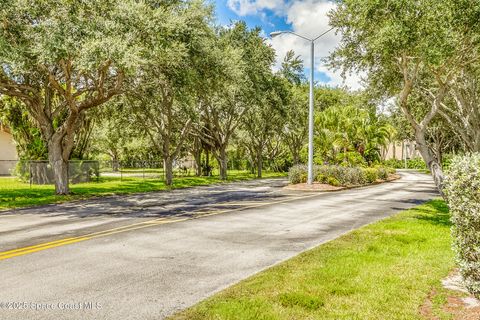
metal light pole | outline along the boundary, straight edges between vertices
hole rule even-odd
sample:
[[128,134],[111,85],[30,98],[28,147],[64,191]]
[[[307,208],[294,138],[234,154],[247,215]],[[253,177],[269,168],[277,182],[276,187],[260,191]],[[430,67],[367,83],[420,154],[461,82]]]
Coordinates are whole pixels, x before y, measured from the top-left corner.
[[324,35],[333,30],[333,27],[321,34],[315,38],[311,39],[303,36],[291,31],[278,31],[270,33],[271,38],[284,34],[292,34],[305,40],[310,42],[311,46],[310,77],[309,102],[309,131],[308,154],[308,174],[307,183],[312,184],[314,179],[313,174],[313,145],[314,123],[314,45],[315,41]]

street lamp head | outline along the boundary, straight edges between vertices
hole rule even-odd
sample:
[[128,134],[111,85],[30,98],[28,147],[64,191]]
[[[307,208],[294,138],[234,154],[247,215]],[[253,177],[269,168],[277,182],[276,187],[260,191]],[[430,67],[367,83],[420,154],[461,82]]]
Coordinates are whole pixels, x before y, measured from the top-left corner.
[[284,33],[283,31],[275,31],[270,33],[271,38],[273,38],[280,35]]

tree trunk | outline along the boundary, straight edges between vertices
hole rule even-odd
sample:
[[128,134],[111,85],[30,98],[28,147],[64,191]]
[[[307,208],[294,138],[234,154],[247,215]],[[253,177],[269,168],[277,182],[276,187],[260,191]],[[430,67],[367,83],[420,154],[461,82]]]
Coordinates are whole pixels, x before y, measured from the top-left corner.
[[64,159],[63,154],[62,139],[57,139],[53,138],[50,142],[48,147],[49,151],[49,160],[51,165],[52,165],[55,184],[55,191],[57,195],[66,195],[70,193],[69,187],[68,174],[68,159]]
[[442,168],[438,161],[434,156],[427,144],[424,131],[416,130],[415,135],[417,146],[420,153],[432,175],[434,182],[443,198],[444,195],[443,190],[443,183],[444,177],[443,173]]
[[165,184],[168,186],[171,186],[173,182],[173,161],[171,157],[169,156],[165,156],[164,159],[165,180]]
[[291,154],[292,152],[292,157],[293,165],[297,165],[300,164],[300,160],[299,151],[298,149],[292,146],[291,148],[290,146]]
[[300,162],[300,158],[298,154],[299,153],[295,153],[294,155],[293,153],[293,163],[294,165],[298,165]]
[[480,132],[476,132],[474,135],[474,136],[473,150],[471,151],[476,152],[480,152]]
[[208,149],[206,151],[206,156],[205,169],[203,173],[205,176],[209,176],[211,175],[210,160],[210,153]]
[[256,164],[257,166],[257,178],[261,178],[262,176],[262,165],[263,163],[262,152],[261,150],[257,150]]
[[193,152],[195,163],[195,175],[197,176],[201,176],[202,174],[202,170],[201,155],[201,151],[195,151]]
[[226,149],[225,147],[221,147],[218,153],[218,162],[220,170],[220,177],[222,180],[226,180],[227,178],[227,169],[228,171],[227,164],[227,158]]
[[112,157],[112,168],[113,172],[118,172],[119,170],[119,164],[118,157],[115,153]]

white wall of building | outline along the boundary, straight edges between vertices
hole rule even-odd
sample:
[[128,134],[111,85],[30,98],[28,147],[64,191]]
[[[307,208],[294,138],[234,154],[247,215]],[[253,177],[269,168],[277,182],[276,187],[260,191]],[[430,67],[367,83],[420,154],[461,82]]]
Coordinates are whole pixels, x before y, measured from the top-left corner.
[[12,135],[2,128],[0,126],[0,175],[6,175],[10,174],[11,169],[13,169],[16,163],[14,160],[17,160],[18,158],[14,141],[13,140]]
[[385,160],[395,159],[400,160],[404,159],[406,154],[407,159],[411,159],[416,158],[421,156],[419,152],[416,148],[416,143],[413,141],[399,141],[395,142],[391,142],[386,148],[382,148],[382,158]]

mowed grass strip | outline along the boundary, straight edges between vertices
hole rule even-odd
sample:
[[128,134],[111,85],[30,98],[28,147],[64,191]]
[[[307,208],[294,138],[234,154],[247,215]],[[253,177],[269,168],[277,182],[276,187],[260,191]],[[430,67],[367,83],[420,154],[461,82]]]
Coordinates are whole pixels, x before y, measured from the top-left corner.
[[450,247],[450,226],[448,208],[442,200],[434,200],[425,204],[398,214],[391,218],[372,224],[315,248],[239,283],[190,308],[171,317],[171,319],[243,319],[261,320],[273,319],[422,319],[418,310],[433,287],[439,288],[441,279],[446,276],[453,267],[453,254]]
[[[129,194],[183,188],[224,182],[218,176],[206,177],[199,177],[191,176],[174,178],[173,187],[167,187],[162,179],[145,179],[141,178],[125,177],[123,179],[110,177],[101,177],[99,182],[95,182],[76,184],[70,184],[72,194],[67,196],[55,196],[54,185],[32,185],[22,182],[15,178],[7,177],[0,177],[0,210],[63,202],[101,196],[106,196],[120,194]],[[248,172],[240,171],[229,172],[229,174],[227,182],[247,180],[255,179],[255,175]],[[267,178],[286,176],[286,173],[266,172],[262,177]]]

